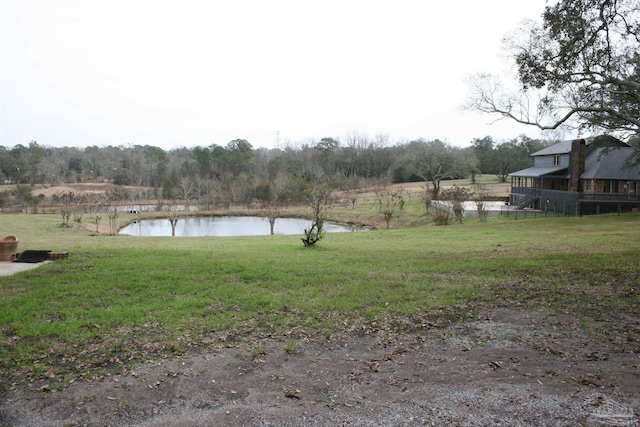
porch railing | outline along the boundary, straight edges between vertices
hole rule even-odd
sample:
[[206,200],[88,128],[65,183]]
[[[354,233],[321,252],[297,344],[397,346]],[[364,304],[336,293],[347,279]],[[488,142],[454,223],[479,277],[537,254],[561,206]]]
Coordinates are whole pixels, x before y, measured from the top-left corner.
[[[586,193],[572,193],[577,194],[580,202],[633,202],[637,201],[640,202],[640,196],[636,193],[629,194],[627,193]],[[534,201],[536,197],[540,197],[540,191],[529,187],[512,187],[511,192],[512,196],[520,196],[519,199],[513,200],[514,204],[520,207],[522,204],[526,205]],[[558,193],[565,193],[558,190]]]
[[581,202],[629,202],[640,201],[638,194],[634,194],[596,193],[580,193],[579,198]]
[[536,189],[533,187],[511,186],[511,194],[524,195],[528,194]]

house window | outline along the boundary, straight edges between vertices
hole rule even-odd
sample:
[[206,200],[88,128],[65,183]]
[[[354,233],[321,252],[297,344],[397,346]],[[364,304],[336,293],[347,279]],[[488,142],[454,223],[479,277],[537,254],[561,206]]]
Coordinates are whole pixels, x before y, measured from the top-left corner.
[[615,180],[604,180],[603,185],[603,192],[606,193],[618,193],[618,182]]
[[559,166],[560,164],[560,155],[554,155],[553,160],[553,166]]
[[585,179],[585,191],[592,191],[592,181],[591,179],[587,179],[586,181]]

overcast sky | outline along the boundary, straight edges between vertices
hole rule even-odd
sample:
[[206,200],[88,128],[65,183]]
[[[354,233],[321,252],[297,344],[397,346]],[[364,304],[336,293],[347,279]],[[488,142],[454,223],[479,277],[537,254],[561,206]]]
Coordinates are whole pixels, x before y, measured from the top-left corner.
[[418,138],[445,140],[456,146],[467,146],[474,137],[492,136],[497,140],[511,139],[523,133],[535,138],[541,135],[535,129],[503,120],[491,125],[492,117],[461,110],[468,89],[464,79],[478,72],[496,72],[510,68],[501,48],[501,38],[526,18],[539,20],[547,0],[464,0],[440,1],[414,0],[328,0],[320,1],[288,0],[0,0],[1,92],[0,145],[10,147],[35,140],[42,146],[70,146],[147,144],[165,148],[223,145],[236,138],[247,139],[255,148],[281,146],[287,141],[307,141],[329,136],[339,138],[354,130],[368,135],[387,134],[394,142]]

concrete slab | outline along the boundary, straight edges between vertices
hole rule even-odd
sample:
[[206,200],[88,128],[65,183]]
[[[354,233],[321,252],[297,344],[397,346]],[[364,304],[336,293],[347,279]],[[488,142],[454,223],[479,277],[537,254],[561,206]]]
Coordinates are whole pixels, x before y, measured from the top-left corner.
[[38,263],[28,263],[20,262],[4,261],[0,261],[0,276],[7,276],[12,275],[16,273],[33,269],[53,261],[46,261]]

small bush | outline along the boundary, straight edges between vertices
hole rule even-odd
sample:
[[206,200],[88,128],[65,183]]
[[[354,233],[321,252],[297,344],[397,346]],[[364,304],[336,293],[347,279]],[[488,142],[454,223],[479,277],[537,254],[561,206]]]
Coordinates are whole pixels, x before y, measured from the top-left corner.
[[487,209],[482,201],[478,201],[477,203],[476,201],[477,211],[477,215],[480,222],[484,223],[487,221],[488,215],[488,211]]
[[436,226],[449,225],[451,224],[453,216],[447,209],[439,208],[434,208],[432,214],[432,220]]

